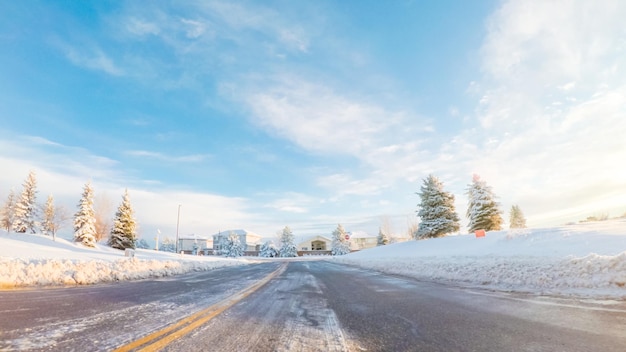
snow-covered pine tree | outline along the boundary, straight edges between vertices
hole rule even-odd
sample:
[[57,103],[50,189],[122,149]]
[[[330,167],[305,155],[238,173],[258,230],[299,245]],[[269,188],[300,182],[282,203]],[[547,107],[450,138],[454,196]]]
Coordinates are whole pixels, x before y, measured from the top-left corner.
[[349,244],[346,238],[346,233],[342,225],[338,223],[338,227],[333,231],[332,236],[331,253],[333,256],[340,255],[344,255],[350,252]]
[[8,232],[12,230],[15,219],[15,206],[16,200],[15,194],[13,189],[11,189],[9,194],[1,210],[0,217],[0,226]]
[[281,247],[279,251],[279,257],[298,257],[297,251],[297,247],[295,243],[295,238],[291,230],[287,225],[282,232],[280,240],[281,244]]
[[138,239],[140,240],[136,241],[135,248],[144,249],[150,249],[150,247],[146,240],[144,239]]
[[135,249],[135,242],[137,238],[136,229],[136,221],[134,217],[134,212],[130,202],[128,191],[126,188],[122,202],[119,206],[115,215],[113,227],[111,230],[110,236],[107,244],[113,248],[124,250],[128,248]]
[[380,246],[389,244],[389,240],[388,235],[381,229],[383,228],[379,228],[379,232],[377,238],[377,246]]
[[420,198],[419,210],[417,215],[421,219],[414,237],[417,239],[442,237],[450,233],[456,232],[460,230],[459,218],[455,210],[454,201],[454,195],[443,190],[443,184],[438,178],[433,175],[429,175],[423,182],[419,193],[416,193]]
[[176,250],[175,243],[176,242],[168,237],[166,237],[161,243],[158,250],[166,252],[170,252],[174,253]]
[[526,228],[526,220],[524,215],[522,211],[518,205],[513,205],[510,211],[510,227],[511,229],[518,228]]
[[37,191],[36,186],[36,177],[34,171],[30,171],[28,176],[23,185],[23,190],[15,205],[15,220],[13,224],[13,228],[15,232],[22,233],[29,231],[35,234],[38,230],[37,212],[38,208],[36,202],[36,195]]
[[278,255],[278,250],[272,241],[268,241],[264,242],[260,249],[259,253],[259,257],[264,257],[268,258],[273,257],[277,257]]
[[226,257],[239,257],[244,255],[244,249],[239,237],[239,235],[234,232],[230,232],[227,239],[224,243],[221,254]]
[[95,235],[96,232],[95,227],[95,216],[93,206],[93,190],[89,182],[85,184],[83,193],[78,205],[78,210],[74,217],[74,241],[79,242],[86,246],[95,247],[96,242]]
[[487,185],[485,181],[481,180],[478,175],[474,175],[472,182],[468,187],[467,191],[469,202],[468,209],[466,215],[469,220],[468,231],[472,232],[476,230],[482,229],[486,231],[501,230],[502,221],[501,212],[499,208],[500,204],[495,201],[496,196],[493,192],[491,187]]

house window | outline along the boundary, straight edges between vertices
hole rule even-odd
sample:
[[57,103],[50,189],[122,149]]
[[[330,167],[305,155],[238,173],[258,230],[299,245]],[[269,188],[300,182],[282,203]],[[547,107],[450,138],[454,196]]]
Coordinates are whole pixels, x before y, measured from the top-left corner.
[[315,250],[326,250],[326,243],[323,241],[313,241],[312,244],[312,249]]
[[304,251],[308,251],[308,247],[302,247],[302,249],[300,250]]

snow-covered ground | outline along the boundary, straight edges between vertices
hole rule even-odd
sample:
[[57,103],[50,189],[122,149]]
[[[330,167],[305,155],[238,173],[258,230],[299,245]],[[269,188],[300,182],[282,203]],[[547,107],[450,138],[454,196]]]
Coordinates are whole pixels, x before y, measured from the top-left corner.
[[578,296],[598,298],[626,299],[626,218],[607,221],[584,223],[553,228],[514,230],[487,233],[486,237],[478,238],[471,234],[419,241],[404,242],[362,251],[333,259],[337,262],[354,265],[383,272],[409,276],[427,280],[452,282],[501,290]]
[[[606,221],[585,223],[552,228],[489,232],[485,238],[477,238],[472,234],[419,241],[411,241],[374,248],[330,259],[336,262],[433,281],[443,281],[501,290],[615,299],[626,299],[626,218]],[[5,288],[36,285],[65,285],[86,284],[172,275],[230,265],[242,265],[259,260],[274,260],[265,258],[249,258],[234,259],[209,256],[179,255],[151,250],[137,250],[134,258],[123,257],[125,252],[102,246],[92,249],[61,239],[54,242],[48,236],[0,232],[0,286]]]
[[192,271],[202,271],[224,266],[241,265],[249,262],[243,259],[227,259],[222,257],[181,255],[159,251],[136,249],[134,258],[125,257],[125,252],[102,245],[92,249],[73,242],[58,238],[54,241],[49,237],[44,235],[7,233],[0,230],[0,288],[41,285],[69,285],[139,279],[180,274]]

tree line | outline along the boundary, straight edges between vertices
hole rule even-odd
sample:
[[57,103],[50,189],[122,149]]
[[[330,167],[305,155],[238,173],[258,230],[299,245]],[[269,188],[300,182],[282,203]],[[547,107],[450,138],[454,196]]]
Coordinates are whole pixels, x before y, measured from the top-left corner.
[[[53,196],[49,195],[44,206],[37,204],[37,182],[35,172],[31,171],[24,182],[22,191],[18,197],[12,189],[0,211],[0,226],[8,232],[25,233],[40,233],[52,236],[54,241],[57,232],[66,222],[72,219],[74,232],[73,240],[89,247],[94,247],[96,243],[104,237],[103,231],[104,223],[94,210],[94,191],[89,181],[85,184],[82,195],[78,203],[77,212],[71,217],[65,208],[55,205]],[[122,200],[115,214],[108,238],[107,244],[113,248],[120,249],[133,248],[137,247],[137,223],[134,216],[134,211],[130,202],[128,190],[125,190]]]
[[[295,241],[295,237],[289,226],[285,226],[282,231],[278,232],[280,245],[276,246],[271,240],[265,242],[261,245],[258,256],[262,257],[298,257],[298,250]],[[338,224],[337,228],[332,232],[331,255],[343,255],[350,252],[349,242],[346,238],[346,232],[342,225]],[[219,254],[229,257],[235,257],[242,256],[244,251],[238,235],[234,233],[230,233],[221,249]]]
[[[431,174],[423,180],[423,184],[417,194],[420,198],[417,214],[421,221],[413,235],[416,239],[441,237],[451,233],[458,232],[460,228],[460,220],[455,208],[454,202],[455,198],[453,194],[444,190],[443,184],[438,178]],[[468,220],[468,231],[472,232],[477,230],[494,231],[501,230],[503,221],[500,203],[496,201],[496,196],[491,187],[477,175],[474,175],[472,181],[467,187],[468,205],[466,216]],[[526,221],[523,213],[518,205],[513,205],[510,211],[510,228],[526,228]]]

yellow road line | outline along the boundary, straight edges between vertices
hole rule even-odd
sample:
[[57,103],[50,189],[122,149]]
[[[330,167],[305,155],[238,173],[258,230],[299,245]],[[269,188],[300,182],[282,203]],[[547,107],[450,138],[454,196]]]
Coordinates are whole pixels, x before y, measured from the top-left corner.
[[175,340],[184,336],[242,300],[279,275],[285,270],[287,263],[284,263],[276,270],[258,282],[251,286],[226,299],[196,313],[184,318],[173,324],[165,328],[139,339],[117,348],[113,352],[127,352],[136,349],[139,351],[157,351],[165,347]]

